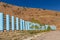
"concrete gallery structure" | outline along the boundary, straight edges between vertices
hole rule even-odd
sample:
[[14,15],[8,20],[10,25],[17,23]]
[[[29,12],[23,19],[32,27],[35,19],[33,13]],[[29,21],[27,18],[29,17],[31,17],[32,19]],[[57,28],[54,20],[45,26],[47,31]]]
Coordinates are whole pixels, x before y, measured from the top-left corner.
[[[6,16],[4,20],[4,14],[5,13],[0,12],[0,31],[8,30],[6,31],[13,30],[11,31],[18,30],[43,30],[47,29],[49,25],[41,26],[39,25],[41,24],[30,22],[31,21],[26,21],[17,17],[16,18],[13,16],[11,16],[8,14],[5,15]],[[51,30],[56,30],[56,26],[54,25],[50,25]],[[34,28],[37,27],[39,28]],[[11,20],[10,21],[10,19],[11,19]]]

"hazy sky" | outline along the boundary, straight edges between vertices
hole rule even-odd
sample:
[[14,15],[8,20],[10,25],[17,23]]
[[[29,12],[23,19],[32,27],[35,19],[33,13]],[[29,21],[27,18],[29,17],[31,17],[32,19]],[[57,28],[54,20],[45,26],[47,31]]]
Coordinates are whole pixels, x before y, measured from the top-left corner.
[[60,0],[0,0],[0,1],[4,2],[15,5],[20,6],[28,7],[35,8],[42,8],[50,10],[53,10],[60,11]]

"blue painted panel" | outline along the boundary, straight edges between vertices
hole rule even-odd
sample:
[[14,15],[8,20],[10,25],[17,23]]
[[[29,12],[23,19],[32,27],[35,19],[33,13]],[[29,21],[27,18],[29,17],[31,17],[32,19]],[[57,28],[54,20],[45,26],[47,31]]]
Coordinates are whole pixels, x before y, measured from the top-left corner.
[[54,25],[50,25],[51,29],[52,30],[56,30],[56,26]]
[[9,19],[9,15],[6,15],[6,29],[8,32],[10,27],[9,23],[10,23]]
[[24,30],[23,29],[22,19],[20,19],[20,30]]
[[16,30],[19,30],[19,23],[18,25],[19,21],[18,23],[18,17],[16,17]]
[[3,21],[3,13],[0,13],[0,31],[3,31],[4,26],[2,25],[4,24]]
[[41,30],[45,30],[45,25],[44,27],[43,25]]
[[14,30],[14,16],[12,16],[12,30]]
[[38,30],[35,28],[36,24],[34,23],[33,23],[32,24],[34,27],[32,30]]
[[41,30],[42,26],[41,27],[39,23],[38,27],[39,25],[39,30]]
[[[30,23],[29,30],[35,30],[35,24],[31,22]],[[31,29],[31,27],[32,27],[32,28]]]
[[29,30],[32,30],[32,28],[31,28],[33,24],[30,22],[29,26]]
[[35,30],[40,30],[40,24],[36,23],[33,24],[39,28],[37,29]]

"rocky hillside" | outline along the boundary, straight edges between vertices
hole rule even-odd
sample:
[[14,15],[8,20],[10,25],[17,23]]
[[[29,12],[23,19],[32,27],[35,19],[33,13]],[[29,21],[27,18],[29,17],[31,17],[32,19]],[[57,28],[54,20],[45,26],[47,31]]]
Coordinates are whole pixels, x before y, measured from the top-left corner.
[[8,4],[1,2],[0,3],[0,12],[4,12],[2,13],[6,14],[15,15],[13,16],[18,17],[28,21],[35,21],[40,23],[43,24],[56,25],[58,30],[59,28],[60,30],[60,12],[58,12],[50,10],[43,9],[33,8],[20,7]]

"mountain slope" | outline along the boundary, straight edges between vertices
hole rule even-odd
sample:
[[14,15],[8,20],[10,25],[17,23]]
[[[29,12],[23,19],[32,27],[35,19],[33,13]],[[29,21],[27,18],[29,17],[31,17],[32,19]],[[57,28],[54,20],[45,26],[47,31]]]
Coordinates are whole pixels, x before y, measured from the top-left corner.
[[58,30],[59,28],[60,30],[60,12],[58,12],[50,10],[43,9],[31,8],[21,7],[15,6],[1,2],[0,3],[0,12],[3,12],[5,14],[10,14],[11,16],[14,15],[16,17],[18,17],[28,21],[33,21],[33,19],[38,22],[42,24],[43,24],[56,25]]

